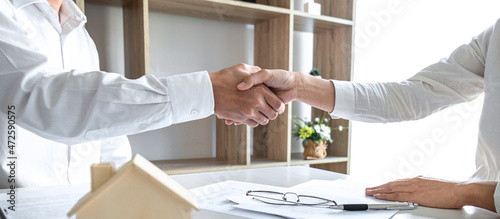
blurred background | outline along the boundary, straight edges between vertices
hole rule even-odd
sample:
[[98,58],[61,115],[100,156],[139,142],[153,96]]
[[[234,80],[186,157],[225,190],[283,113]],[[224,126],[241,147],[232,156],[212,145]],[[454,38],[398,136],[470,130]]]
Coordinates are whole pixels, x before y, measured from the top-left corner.
[[[425,67],[449,55],[456,47],[470,42],[471,38],[494,24],[500,16],[497,9],[500,8],[500,2],[492,0],[421,0],[417,1],[405,0],[358,0],[356,6],[355,48],[353,82],[399,81],[407,79]],[[351,167],[351,174],[356,177],[370,179],[371,182],[380,183],[398,178],[413,177],[419,175],[455,180],[466,180],[475,170],[474,158],[477,140],[478,120],[482,106],[482,96],[474,101],[449,108],[419,121],[385,124],[370,124],[358,122],[352,122]]]

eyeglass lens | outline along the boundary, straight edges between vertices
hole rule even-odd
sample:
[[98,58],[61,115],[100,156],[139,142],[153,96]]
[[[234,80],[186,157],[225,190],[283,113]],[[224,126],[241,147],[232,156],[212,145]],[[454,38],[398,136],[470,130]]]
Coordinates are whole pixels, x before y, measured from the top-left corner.
[[270,191],[250,191],[246,194],[256,197],[266,199],[262,200],[269,204],[281,204],[281,205],[285,204],[294,205],[298,204],[303,205],[315,205],[332,204],[336,205],[337,203],[335,201],[322,198],[314,196],[303,195],[299,195],[295,193],[291,192],[282,193]]

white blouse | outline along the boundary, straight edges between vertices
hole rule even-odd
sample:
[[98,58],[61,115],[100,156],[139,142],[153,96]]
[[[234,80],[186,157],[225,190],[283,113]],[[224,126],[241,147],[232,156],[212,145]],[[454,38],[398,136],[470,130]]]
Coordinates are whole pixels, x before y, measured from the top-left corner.
[[[367,122],[392,122],[419,119],[452,105],[472,100],[484,93],[484,103],[480,121],[479,136],[476,154],[476,171],[470,180],[500,180],[500,61],[500,19],[494,25],[472,39],[470,43],[460,46],[448,57],[424,69],[406,81],[395,83],[354,83],[342,81],[333,81],[335,88],[335,108],[331,116]],[[500,190],[496,189],[495,196],[496,211],[500,213]]]

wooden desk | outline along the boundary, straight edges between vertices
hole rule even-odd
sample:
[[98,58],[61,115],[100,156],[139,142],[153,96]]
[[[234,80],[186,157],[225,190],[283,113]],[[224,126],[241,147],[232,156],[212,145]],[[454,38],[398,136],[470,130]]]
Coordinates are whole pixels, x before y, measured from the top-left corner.
[[[292,166],[288,167],[276,167],[252,169],[228,171],[200,173],[194,174],[172,175],[171,177],[189,189],[220,182],[228,180],[234,180],[283,187],[289,187],[306,182],[313,179],[329,180],[342,179],[348,179],[349,176],[328,171],[301,166]],[[58,209],[47,209],[42,207],[36,208],[31,208],[29,212],[40,211],[40,215],[49,215],[40,218],[67,218],[66,214],[78,199],[86,193],[89,189],[90,185],[73,185],[69,186],[59,186],[53,187],[17,189],[16,194],[30,195],[36,193],[40,194],[47,193],[41,199],[45,198],[47,200],[39,200],[40,203],[54,202]],[[470,206],[457,210],[447,210],[423,207],[419,206],[418,209],[398,212],[393,218],[398,219],[419,218],[452,218],[456,219],[465,218],[472,218],[476,219],[489,218],[500,218],[497,214],[483,209]],[[216,218],[220,219],[231,218],[242,218],[206,210],[202,210],[193,214],[193,218]],[[16,211],[17,217],[21,216],[22,209],[16,209],[21,211]],[[8,204],[3,201],[0,205],[4,207]],[[73,194],[60,196],[66,192]],[[1,193],[6,193],[6,190],[0,190]],[[60,197],[64,197],[61,201]],[[22,205],[22,203],[17,204]]]

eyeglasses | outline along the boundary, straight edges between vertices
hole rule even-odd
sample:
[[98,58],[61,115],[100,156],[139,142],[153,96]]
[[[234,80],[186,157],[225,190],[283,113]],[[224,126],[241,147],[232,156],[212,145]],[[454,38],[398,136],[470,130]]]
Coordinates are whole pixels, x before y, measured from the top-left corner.
[[411,210],[417,207],[419,205],[414,203],[408,202],[398,202],[386,204],[381,203],[379,204],[342,204],[338,205],[336,201],[320,197],[307,195],[300,195],[296,193],[292,192],[286,192],[284,193],[272,191],[258,190],[249,190],[246,194],[246,196],[252,196],[253,199],[267,204],[278,205],[287,205],[296,206],[301,205],[305,206],[322,207],[326,207],[332,209],[347,210],[351,211],[370,210]]
[[257,200],[267,204],[278,205],[294,205],[317,206],[322,206],[329,207],[333,205],[336,206],[337,202],[333,200],[328,199],[315,196],[305,195],[300,195],[296,193],[292,192],[284,192],[286,193],[272,191],[258,190],[249,190],[246,194],[246,196],[252,196],[254,200]]

